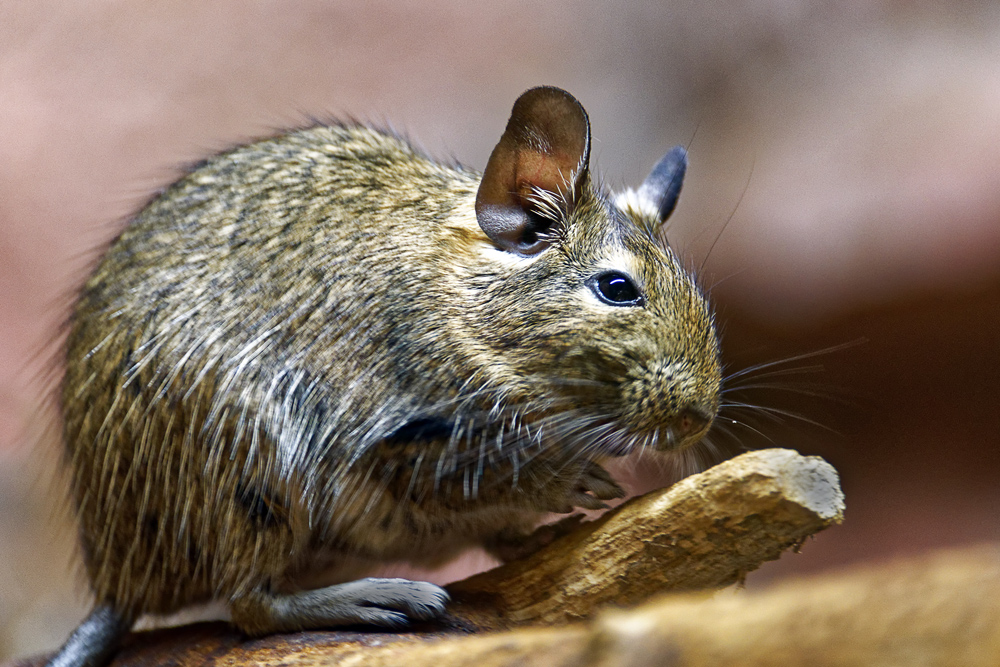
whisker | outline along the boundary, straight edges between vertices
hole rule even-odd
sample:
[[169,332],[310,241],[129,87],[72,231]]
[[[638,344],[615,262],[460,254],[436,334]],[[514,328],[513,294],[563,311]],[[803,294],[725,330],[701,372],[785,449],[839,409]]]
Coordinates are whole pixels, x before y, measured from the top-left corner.
[[724,406],[732,411],[739,410],[747,410],[754,414],[758,414],[762,416],[767,417],[778,423],[783,423],[781,417],[791,419],[811,425],[832,433],[836,433],[835,430],[819,422],[798,413],[777,408],[762,406],[748,403],[736,402],[726,402]]
[[736,379],[761,370],[778,367],[787,364],[841,351],[852,348],[867,342],[866,338],[860,338],[855,340],[828,347],[773,361],[753,365],[730,374],[725,377],[725,382],[730,382]]
[[738,200],[733,207],[726,221],[716,236],[708,250],[697,272],[698,274],[702,274],[705,266],[713,251],[721,237],[733,219],[749,188],[755,166],[756,157],[753,162]]
[[[740,377],[732,376],[725,378],[726,382],[734,378],[744,381],[771,378],[775,378],[804,375],[824,372],[826,370],[824,366],[818,365],[803,366],[790,368],[779,368],[765,372],[757,373],[742,373]],[[729,387],[737,387],[742,385],[736,384]]]
[[812,383],[781,384],[775,383],[756,383],[731,387],[720,392],[720,396],[724,396],[752,390],[777,391],[824,399],[843,404],[850,404],[851,402],[843,397],[836,395],[832,389],[828,387]]
[[[764,432],[752,426],[746,422],[738,420],[731,420],[732,424],[746,429],[760,436],[772,444],[776,444],[775,440]],[[739,443],[739,439],[733,434],[732,436],[735,441]],[[720,430],[724,433],[729,433],[729,430]]]

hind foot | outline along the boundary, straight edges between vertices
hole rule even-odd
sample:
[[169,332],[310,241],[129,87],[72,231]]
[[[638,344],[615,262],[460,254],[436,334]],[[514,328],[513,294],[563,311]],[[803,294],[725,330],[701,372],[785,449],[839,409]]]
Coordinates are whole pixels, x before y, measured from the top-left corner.
[[443,589],[433,584],[398,578],[367,578],[346,583],[298,593],[280,595],[258,592],[236,600],[231,605],[233,622],[243,631],[253,635],[358,624],[368,624],[391,628],[405,627],[412,620],[426,620],[442,615],[449,596]]

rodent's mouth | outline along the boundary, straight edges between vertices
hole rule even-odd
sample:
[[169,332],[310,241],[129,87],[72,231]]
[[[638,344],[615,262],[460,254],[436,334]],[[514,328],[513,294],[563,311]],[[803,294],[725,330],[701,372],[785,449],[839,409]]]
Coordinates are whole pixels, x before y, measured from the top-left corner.
[[652,450],[660,452],[681,452],[698,443],[708,432],[714,420],[715,414],[709,415],[694,408],[686,408],[670,423],[656,428],[639,430],[627,429],[612,438],[603,438],[599,448],[604,455],[616,457],[626,456],[640,450]]

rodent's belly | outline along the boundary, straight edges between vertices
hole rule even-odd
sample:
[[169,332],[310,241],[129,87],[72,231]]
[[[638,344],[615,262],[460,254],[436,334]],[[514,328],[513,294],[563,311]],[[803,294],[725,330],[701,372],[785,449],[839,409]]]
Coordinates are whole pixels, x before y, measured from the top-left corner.
[[422,504],[410,503],[405,506],[397,506],[384,512],[373,512],[365,526],[358,526],[341,536],[351,552],[371,559],[383,561],[400,561],[427,566],[443,564],[468,549],[486,544],[501,534],[527,534],[537,523],[541,514],[530,509],[489,503],[470,502],[467,507],[455,509],[434,502]]
[[540,514],[529,510],[491,507],[470,508],[463,512],[427,512],[425,508],[416,505],[394,512],[392,518],[376,513],[369,516],[372,521],[365,526],[339,535],[336,546],[323,541],[318,542],[299,566],[286,573],[285,581],[294,589],[311,588],[349,581],[378,573],[379,566],[403,563],[429,569],[441,567],[470,549],[489,543],[493,537],[503,533],[526,534],[537,524]]

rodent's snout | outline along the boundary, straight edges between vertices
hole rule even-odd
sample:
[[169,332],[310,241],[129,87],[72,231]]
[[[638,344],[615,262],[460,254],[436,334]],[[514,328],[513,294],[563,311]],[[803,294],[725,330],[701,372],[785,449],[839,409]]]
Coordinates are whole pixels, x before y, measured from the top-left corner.
[[660,451],[681,451],[697,443],[708,431],[715,417],[715,411],[705,406],[689,405],[682,408],[668,424],[660,429],[662,436],[654,440],[654,448]]
[[625,404],[624,420],[634,433],[645,433],[647,444],[660,451],[680,451],[696,443],[707,433],[718,411],[719,380],[715,365],[709,364],[705,368],[693,367],[689,364],[673,362],[644,367],[623,389]]

